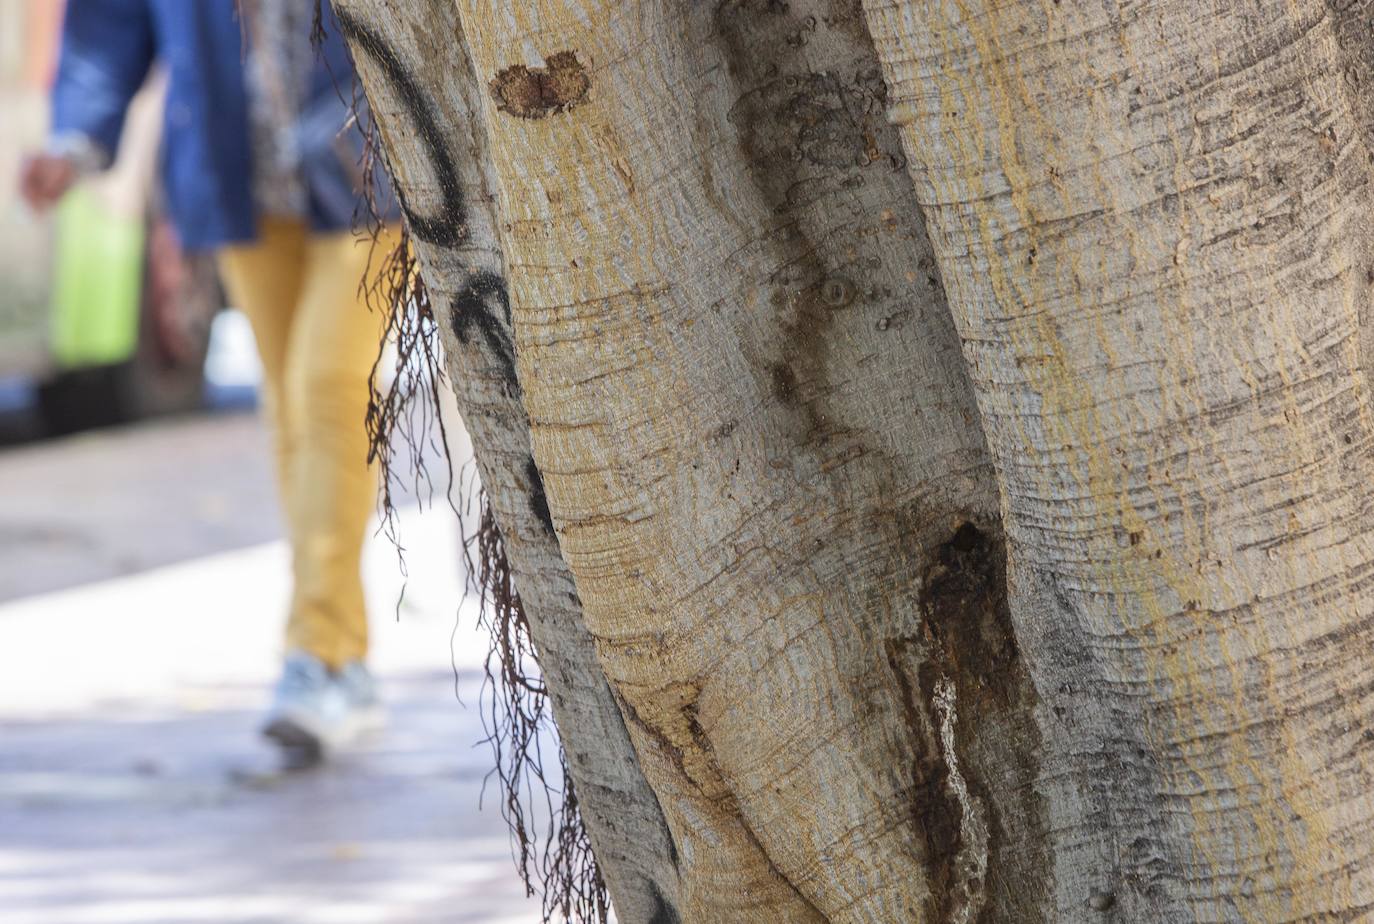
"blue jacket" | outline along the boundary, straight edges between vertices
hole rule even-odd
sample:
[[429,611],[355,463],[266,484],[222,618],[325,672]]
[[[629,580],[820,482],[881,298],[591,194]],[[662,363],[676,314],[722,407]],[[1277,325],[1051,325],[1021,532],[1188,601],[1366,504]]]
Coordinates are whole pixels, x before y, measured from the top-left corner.
[[[169,70],[169,85],[164,124],[162,172],[171,216],[187,249],[200,250],[256,238],[255,208],[252,191],[252,158],[241,24],[233,0],[68,0],[59,65],[53,92],[53,133],[85,135],[112,154],[117,150],[128,104],[157,58]],[[309,201],[309,224],[317,232],[341,231],[351,226],[357,204],[363,136],[356,126],[339,135],[348,118],[354,66],[328,3],[324,4],[326,36],[315,63],[309,94],[301,114],[303,170]],[[377,189],[389,190],[384,178]]]

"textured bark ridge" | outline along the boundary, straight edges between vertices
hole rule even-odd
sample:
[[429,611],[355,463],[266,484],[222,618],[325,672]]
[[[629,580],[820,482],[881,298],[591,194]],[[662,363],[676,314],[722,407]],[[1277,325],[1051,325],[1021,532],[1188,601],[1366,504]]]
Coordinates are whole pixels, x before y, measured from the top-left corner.
[[[857,4],[832,3],[576,3],[507,7],[495,18],[485,4],[459,4],[479,74],[548,67],[538,54],[572,51],[591,79],[581,105],[540,119],[521,118],[493,97],[485,110],[502,213],[519,367],[551,513],[646,776],[661,799],[679,854],[681,916],[694,922],[972,920],[990,900],[1036,919],[1040,892],[1026,886],[1044,817],[1034,793],[1033,699],[1006,629],[996,497],[958,347],[896,135],[887,123],[881,74]],[[928,627],[920,602],[927,582],[930,613],[977,620],[977,628]],[[1007,689],[991,697],[981,685],[1004,678]],[[982,659],[995,670],[983,678],[971,669]],[[989,881],[990,852],[1002,875]]]
[[[1342,87],[1354,115],[1356,128],[1368,154],[1371,176],[1374,176],[1374,0],[1328,0],[1337,47],[1337,62],[1340,66]],[[1366,281],[1374,288],[1374,211],[1363,215],[1350,215],[1349,237],[1352,246],[1364,241],[1361,264],[1365,270]],[[1362,299],[1360,318],[1363,364],[1367,373],[1374,373],[1374,297]]]
[[1318,0],[1209,4],[1183,0],[1135,4],[866,2],[914,177],[971,372],[1006,510],[1013,626],[1041,696],[1053,715],[1040,756],[1048,805],[1055,920],[1092,920],[1105,909],[1125,920],[1362,920],[1374,900],[1369,665],[1371,642],[1370,406],[1358,348],[1358,310],[1370,298],[1359,225],[1370,210],[1369,161],[1352,95],[1343,90],[1334,10]]
[[1350,97],[1361,135],[1370,150],[1374,152],[1374,0],[1327,0],[1338,50],[1337,59],[1346,94]]
[[465,52],[454,6],[443,0],[398,0],[388,3],[334,0],[382,135],[392,173],[443,330],[450,378],[475,448],[480,475],[501,530],[553,704],[586,827],[623,921],[673,922],[676,884],[672,844],[656,799],[638,769],[630,741],[585,627],[572,578],[559,553],[538,468],[530,454],[529,425],[520,398],[503,258],[495,229],[495,200],[485,172],[488,161],[481,121],[474,117],[481,91]]

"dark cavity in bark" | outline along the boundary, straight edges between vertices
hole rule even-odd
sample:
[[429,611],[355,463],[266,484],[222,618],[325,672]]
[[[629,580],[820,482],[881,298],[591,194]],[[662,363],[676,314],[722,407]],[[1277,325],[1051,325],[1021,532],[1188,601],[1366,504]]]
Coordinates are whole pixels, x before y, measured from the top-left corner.
[[529,494],[531,511],[550,534],[554,534],[554,526],[543,482],[542,476],[534,460],[531,456],[527,461],[525,469],[526,478],[529,482]]
[[[956,755],[962,774],[971,794],[985,810],[988,833],[988,869],[992,874],[986,884],[985,914],[1027,922],[1047,919],[1044,877],[1036,878],[1049,862],[1044,854],[1046,810],[1036,790],[1039,775],[1040,733],[1035,717],[1036,693],[1020,651],[1008,606],[1005,539],[1000,530],[964,520],[929,554],[922,576],[919,600],[925,656],[917,673],[922,703],[931,704],[941,678],[954,685],[957,710]],[[948,845],[948,857],[952,862],[960,844]]]
[[923,920],[946,921],[955,882],[955,864],[962,841],[960,825],[961,808],[948,788],[949,774],[932,726],[929,711],[934,689],[915,689],[905,666],[915,645],[914,639],[891,639],[886,644],[887,661],[901,691],[905,721],[915,740],[927,743],[911,768],[910,803],[915,830],[921,834],[931,898]]
[[[979,853],[986,849],[989,862],[1004,838],[989,798],[994,794],[979,782],[987,769],[978,758],[977,737],[987,735],[986,721],[1001,723],[1015,713],[1007,708],[1020,680],[1008,674],[1018,667],[1016,645],[1006,604],[1004,551],[1000,542],[971,522],[964,521],[941,543],[928,551],[918,596],[922,616],[921,635],[889,639],[885,645],[886,659],[901,692],[904,719],[918,748],[910,771],[909,797],[913,826],[922,844],[930,895],[922,919],[944,922],[972,908],[1008,909],[1002,901],[987,902],[987,884],[961,864],[966,849]],[[950,753],[941,731],[947,718],[936,705],[942,683],[953,686],[954,753]],[[965,843],[969,836],[962,799],[971,800],[978,824],[987,826],[987,843]],[[967,794],[961,797],[953,783],[951,768],[957,764]],[[998,786],[1019,783],[1022,772],[996,782]]]
[[935,550],[923,576],[920,603],[931,652],[941,671],[959,683],[961,698],[965,698],[965,687],[972,687],[975,697],[991,697],[1004,700],[1010,689],[1005,676],[1019,656],[1006,602],[1004,554],[1002,548],[972,522],[963,522],[947,540]]

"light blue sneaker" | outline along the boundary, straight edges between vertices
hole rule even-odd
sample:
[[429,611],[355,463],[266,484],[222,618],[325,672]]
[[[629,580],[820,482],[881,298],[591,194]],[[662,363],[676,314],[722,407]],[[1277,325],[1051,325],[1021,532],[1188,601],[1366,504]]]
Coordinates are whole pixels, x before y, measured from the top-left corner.
[[347,699],[350,718],[355,734],[370,731],[382,726],[385,720],[385,711],[377,691],[377,685],[372,675],[362,661],[351,661],[335,674],[335,680]]
[[360,662],[351,663],[337,673],[331,673],[319,658],[297,651],[286,658],[262,732],[281,748],[288,768],[301,768],[319,763],[329,753],[349,743],[361,732],[380,724],[382,713],[372,677]]

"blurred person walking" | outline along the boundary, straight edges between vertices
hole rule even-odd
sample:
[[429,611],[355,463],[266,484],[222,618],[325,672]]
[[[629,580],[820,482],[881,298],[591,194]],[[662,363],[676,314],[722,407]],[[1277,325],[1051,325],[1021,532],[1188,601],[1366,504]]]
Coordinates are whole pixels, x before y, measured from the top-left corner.
[[[292,553],[294,586],[287,625],[285,665],[262,731],[293,765],[311,764],[381,718],[373,680],[364,665],[369,640],[359,564],[363,540],[378,488],[376,472],[367,465],[366,412],[370,371],[381,329],[359,295],[371,248],[350,233],[363,178],[358,166],[364,141],[338,88],[351,86],[352,64],[327,0],[323,9],[324,40],[317,53],[311,42],[314,0],[241,0],[237,13],[235,0],[69,0],[55,85],[50,143],[28,160],[21,174],[21,192],[35,209],[51,208],[82,174],[103,168],[117,149],[127,108],[156,60],[170,75],[164,125],[163,178],[170,214],[187,251],[213,250],[231,302],[248,315],[264,367],[264,405],[274,431],[277,471]],[[382,253],[394,242],[391,231],[383,231]]]

